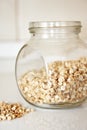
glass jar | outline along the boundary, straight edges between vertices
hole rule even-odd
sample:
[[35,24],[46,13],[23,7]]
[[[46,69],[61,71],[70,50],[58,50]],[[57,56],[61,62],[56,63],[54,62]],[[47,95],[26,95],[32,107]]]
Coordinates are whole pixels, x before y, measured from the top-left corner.
[[16,61],[16,78],[19,90],[23,97],[30,103],[37,106],[47,108],[60,108],[71,107],[79,105],[87,98],[87,45],[79,38],[79,34],[81,30],[81,22],[79,21],[58,21],[56,22],[31,22],[29,28],[31,35],[30,41],[26,43],[21,49],[18,54]]

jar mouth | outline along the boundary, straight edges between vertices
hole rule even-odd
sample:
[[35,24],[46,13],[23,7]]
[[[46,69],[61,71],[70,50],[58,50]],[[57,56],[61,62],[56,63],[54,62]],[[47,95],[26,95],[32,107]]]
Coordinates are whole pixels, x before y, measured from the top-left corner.
[[81,22],[79,21],[38,21],[40,22],[36,21],[38,22],[30,22],[29,25],[29,30],[36,28],[53,28],[66,27],[81,27]]

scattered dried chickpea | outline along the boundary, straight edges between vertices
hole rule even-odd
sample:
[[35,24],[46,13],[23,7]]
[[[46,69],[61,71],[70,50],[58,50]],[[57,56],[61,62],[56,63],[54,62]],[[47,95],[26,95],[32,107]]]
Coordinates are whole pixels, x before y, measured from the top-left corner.
[[85,57],[83,57],[77,60],[61,61],[55,61],[51,63],[48,64],[48,73],[46,73],[45,68],[40,69],[39,71],[35,70],[30,71],[25,74],[20,78],[18,83],[20,90],[23,95],[27,100],[28,101],[32,103],[43,103],[50,104],[67,103],[74,103],[79,102],[87,98],[87,58]]

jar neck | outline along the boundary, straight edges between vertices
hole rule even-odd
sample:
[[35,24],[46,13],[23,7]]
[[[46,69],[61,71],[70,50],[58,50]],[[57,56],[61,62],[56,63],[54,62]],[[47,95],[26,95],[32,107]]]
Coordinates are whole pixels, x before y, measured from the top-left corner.
[[81,29],[78,27],[62,27],[58,28],[36,28],[32,30],[31,34],[31,38],[40,39],[50,39],[48,38],[55,39],[70,38],[78,38],[79,37],[78,33],[79,34]]

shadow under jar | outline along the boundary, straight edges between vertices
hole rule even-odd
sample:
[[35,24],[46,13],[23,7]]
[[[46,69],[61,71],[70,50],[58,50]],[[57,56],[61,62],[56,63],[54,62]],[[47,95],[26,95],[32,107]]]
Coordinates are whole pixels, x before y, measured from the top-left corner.
[[79,105],[87,98],[87,45],[80,39],[78,34],[80,33],[81,29],[81,22],[79,21],[56,21],[54,22],[31,22],[29,28],[30,34],[31,32],[31,37],[29,41],[22,47],[18,54],[16,61],[16,78],[19,90],[23,97],[30,103],[37,106],[45,108],[60,108],[71,107]]

